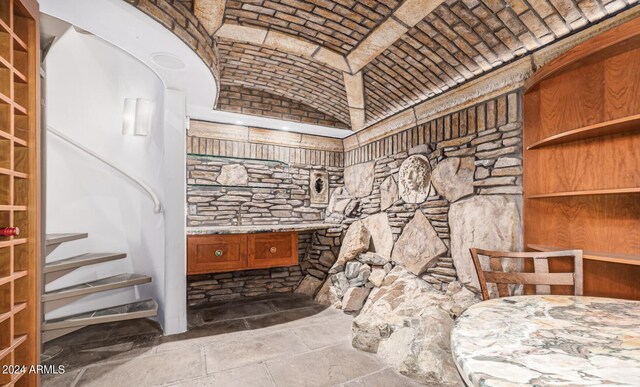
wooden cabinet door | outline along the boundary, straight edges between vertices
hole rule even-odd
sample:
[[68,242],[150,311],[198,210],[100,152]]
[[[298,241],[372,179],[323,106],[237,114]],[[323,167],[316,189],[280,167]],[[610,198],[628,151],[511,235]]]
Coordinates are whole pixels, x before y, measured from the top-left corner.
[[249,235],[249,245],[248,264],[250,268],[262,268],[292,266],[298,264],[298,237],[296,232],[291,233],[279,233],[257,234]]
[[224,272],[242,270],[247,267],[247,235],[203,235],[201,236],[189,236],[187,244],[187,270],[188,274],[196,274],[218,272]]

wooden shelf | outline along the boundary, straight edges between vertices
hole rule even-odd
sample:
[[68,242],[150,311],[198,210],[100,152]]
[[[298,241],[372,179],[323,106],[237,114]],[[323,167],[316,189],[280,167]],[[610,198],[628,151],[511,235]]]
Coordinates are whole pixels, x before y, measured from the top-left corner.
[[0,350],[0,359],[2,359],[6,356],[12,352],[21,344],[27,339],[27,335],[23,335],[19,336],[13,338],[12,344],[8,347]]
[[27,275],[27,271],[17,271],[19,272],[15,272],[12,274],[4,277],[0,277],[0,285],[3,285],[7,283],[12,282]]
[[14,81],[17,83],[28,83],[27,78],[26,76],[16,69],[14,67],[13,71],[14,75]]
[[[583,250],[583,259],[589,260],[600,261],[640,266],[640,256],[636,255],[620,254],[612,253],[596,252],[587,250]],[[539,245],[530,244],[526,246],[533,250],[541,251],[545,252],[567,250],[567,248],[555,247]]]
[[21,147],[27,147],[27,143],[26,141],[16,137],[2,130],[0,130],[0,138],[4,138],[11,141],[11,140],[15,142],[15,144]]
[[4,321],[10,317],[25,309],[27,305],[26,303],[18,303],[20,304],[15,304],[12,309],[2,314],[0,314],[0,323]]
[[527,147],[528,150],[575,141],[596,137],[635,131],[640,131],[640,114],[609,121],[576,129],[545,138]]
[[610,189],[594,190],[574,191],[560,192],[543,194],[539,194],[529,195],[525,198],[532,199],[563,197],[577,196],[600,195],[625,194],[636,194],[640,193],[640,188],[621,188],[617,189]]
[[28,174],[21,172],[4,168],[0,168],[0,175],[6,175],[13,176],[17,178],[21,178],[26,179],[28,178]]
[[5,241],[0,241],[0,248],[3,247],[14,246],[24,244],[28,241],[27,240],[26,238],[22,238],[20,239],[16,239]]
[[27,210],[27,206],[11,205],[0,205],[0,211],[25,211]]

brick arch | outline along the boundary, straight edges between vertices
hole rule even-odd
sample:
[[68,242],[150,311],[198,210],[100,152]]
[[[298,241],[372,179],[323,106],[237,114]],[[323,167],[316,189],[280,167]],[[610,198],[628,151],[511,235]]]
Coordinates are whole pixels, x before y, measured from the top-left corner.
[[402,0],[269,0],[260,0],[248,1],[226,0],[225,23],[233,23],[268,28],[303,38],[344,55],[350,51],[381,22],[390,15]]
[[213,75],[218,84],[220,80],[219,63],[217,48],[217,41],[210,35],[205,27],[193,13],[193,0],[124,0],[152,18],[171,31],[196,53],[208,67]]
[[566,36],[579,29],[630,6],[623,0],[592,0],[585,2],[574,0],[539,0],[526,2],[518,0],[448,0],[428,15],[364,68],[364,75],[366,106],[366,125],[371,125],[398,112],[493,70],[512,60],[530,53],[534,50]]
[[308,59],[279,51],[246,43],[233,42],[220,39],[219,44],[219,50],[221,58],[221,84],[226,85],[238,85],[250,89],[263,91],[283,97],[310,107],[346,125],[350,124],[347,99],[341,72],[329,67]]

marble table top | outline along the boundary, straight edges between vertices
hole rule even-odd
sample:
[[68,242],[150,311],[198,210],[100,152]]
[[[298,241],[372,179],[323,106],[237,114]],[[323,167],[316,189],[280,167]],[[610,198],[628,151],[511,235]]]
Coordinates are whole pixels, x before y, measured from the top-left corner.
[[455,362],[465,382],[470,386],[640,386],[640,302],[604,298],[564,296],[516,296],[485,301],[470,307],[456,321],[452,332],[451,347]]
[[295,231],[299,232],[319,230],[342,227],[340,224],[332,223],[308,222],[309,223],[291,224],[261,225],[231,226],[219,226],[197,227],[187,227],[187,235],[198,235],[221,234],[248,234],[257,233],[280,232],[288,232]]

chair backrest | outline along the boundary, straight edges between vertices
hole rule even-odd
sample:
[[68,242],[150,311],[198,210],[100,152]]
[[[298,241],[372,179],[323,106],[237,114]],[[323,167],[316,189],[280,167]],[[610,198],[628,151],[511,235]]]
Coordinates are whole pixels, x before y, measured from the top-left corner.
[[[487,283],[497,284],[499,298],[510,296],[508,284],[536,285],[536,294],[550,294],[550,285],[574,285],[574,295],[582,295],[583,289],[582,250],[553,251],[549,252],[526,252],[522,253],[508,252],[502,252],[471,248],[470,251],[476,271],[484,300],[490,299]],[[549,273],[549,264],[548,259],[554,257],[574,257],[574,273]],[[506,272],[503,268],[501,259],[517,259],[523,261],[528,258],[532,259],[534,264],[534,272]],[[484,270],[481,263],[480,256],[488,256],[490,270]]]

